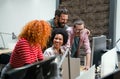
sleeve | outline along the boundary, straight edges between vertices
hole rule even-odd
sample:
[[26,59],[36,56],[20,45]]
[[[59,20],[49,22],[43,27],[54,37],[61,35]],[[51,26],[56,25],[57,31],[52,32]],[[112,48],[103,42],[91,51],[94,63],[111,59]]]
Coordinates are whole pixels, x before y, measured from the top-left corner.
[[91,53],[90,42],[89,43],[89,38],[88,34],[85,34],[84,37],[84,41],[83,41],[85,49],[86,54],[87,53]]
[[49,57],[54,56],[54,52],[50,49],[52,48],[49,48],[44,51],[44,55],[45,57]]
[[29,43],[25,40],[20,40],[17,44],[15,49],[17,50],[14,52],[18,53],[18,55],[22,62],[24,62],[24,64],[26,64],[31,63],[30,58],[31,60],[30,52],[30,48]]
[[64,46],[68,47],[71,47],[71,43],[72,31],[71,33],[72,29],[73,28],[68,27],[66,30],[68,34],[68,40],[66,45]]
[[43,60],[43,53],[41,48],[42,47],[38,48],[38,56],[37,54],[38,60]]

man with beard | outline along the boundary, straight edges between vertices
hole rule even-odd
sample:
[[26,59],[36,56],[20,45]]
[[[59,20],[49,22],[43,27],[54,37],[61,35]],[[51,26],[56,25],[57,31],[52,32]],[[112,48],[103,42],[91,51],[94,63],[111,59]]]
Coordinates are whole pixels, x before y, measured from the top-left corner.
[[65,8],[59,8],[61,9],[57,9],[55,12],[55,17],[49,21],[50,24],[53,29],[56,28],[62,28],[66,30],[68,26],[67,24],[68,18],[68,10]]
[[[68,10],[65,8],[59,8],[61,9],[57,9],[55,12],[55,17],[47,22],[51,23],[50,24],[52,28],[53,31],[55,28],[63,28],[65,30],[70,26],[67,25],[68,17]],[[52,42],[50,41],[49,40],[47,47],[48,48],[52,46]]]

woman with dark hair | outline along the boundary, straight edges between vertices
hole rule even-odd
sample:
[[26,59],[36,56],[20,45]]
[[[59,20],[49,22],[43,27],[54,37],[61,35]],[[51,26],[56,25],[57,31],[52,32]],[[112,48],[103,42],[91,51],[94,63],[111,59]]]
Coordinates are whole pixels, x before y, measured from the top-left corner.
[[[66,50],[64,46],[67,42],[68,38],[68,34],[64,29],[60,28],[55,28],[52,33],[51,38],[52,43],[52,47],[47,48],[44,52],[44,56],[47,57],[48,57],[56,56],[55,63],[54,61],[52,65],[51,66],[52,67],[49,66],[50,67],[46,67],[48,68],[43,70],[46,70],[48,73],[48,71],[52,71],[54,72],[49,72],[50,74],[57,75],[57,78],[55,79],[62,79],[60,77],[59,68],[58,70],[58,65],[60,62],[64,53],[65,53],[65,49]],[[53,67],[52,68],[53,65],[55,66]],[[56,67],[55,65],[56,64]]]
[[63,45],[65,45],[67,42],[68,38],[68,34],[64,29],[60,28],[55,28],[52,33],[51,37],[52,45],[53,43],[52,47],[49,48],[44,51],[44,56],[47,57],[45,56],[49,57],[53,56],[57,56],[56,60],[57,58],[57,62],[59,62],[61,57],[61,55],[63,55],[66,49],[65,48]]

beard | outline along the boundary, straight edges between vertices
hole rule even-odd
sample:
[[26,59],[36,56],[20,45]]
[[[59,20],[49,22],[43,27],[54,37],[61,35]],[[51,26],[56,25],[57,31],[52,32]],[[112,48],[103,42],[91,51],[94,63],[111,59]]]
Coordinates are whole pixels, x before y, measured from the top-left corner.
[[65,27],[65,23],[62,23],[58,22],[58,27],[63,28]]

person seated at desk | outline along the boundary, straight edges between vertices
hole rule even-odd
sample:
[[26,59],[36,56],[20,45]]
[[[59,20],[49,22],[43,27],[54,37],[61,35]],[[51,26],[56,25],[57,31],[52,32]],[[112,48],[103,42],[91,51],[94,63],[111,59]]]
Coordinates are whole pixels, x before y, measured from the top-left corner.
[[60,28],[55,28],[52,33],[51,37],[52,45],[53,43],[52,47],[47,48],[44,52],[44,56],[47,57],[57,56],[56,57],[55,61],[58,65],[61,60],[62,56],[65,52],[65,49],[63,45],[65,45],[66,44],[68,39],[68,35],[66,31],[64,29]]
[[46,21],[40,20],[33,20],[29,22],[23,27],[23,28],[21,32],[18,37],[18,41],[11,55],[9,63],[6,65],[2,71],[1,75],[1,79],[5,78],[4,77],[5,72],[9,70],[9,69],[16,68],[29,64],[31,64],[35,62],[43,60],[44,58],[42,50],[45,46],[46,48],[46,44],[51,34],[51,27]]

